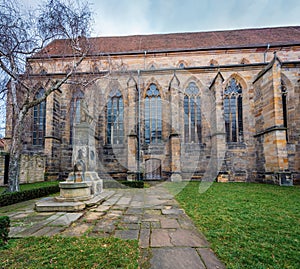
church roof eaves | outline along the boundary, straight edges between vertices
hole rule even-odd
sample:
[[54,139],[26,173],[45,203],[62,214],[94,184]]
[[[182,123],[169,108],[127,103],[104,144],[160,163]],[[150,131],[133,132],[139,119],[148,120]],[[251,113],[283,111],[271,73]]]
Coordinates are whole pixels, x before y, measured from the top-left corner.
[[[258,48],[271,47],[300,45],[300,26],[288,26],[286,27],[262,28],[219,31],[199,32],[164,34],[141,35],[106,37],[95,37],[89,38],[91,48],[90,55],[104,56],[107,55],[115,55],[138,54],[145,53],[149,54],[153,53],[194,51],[209,50],[239,49]],[[31,58],[62,57],[73,56],[70,46],[66,46],[66,40],[62,39],[58,39],[53,41],[47,46]]]

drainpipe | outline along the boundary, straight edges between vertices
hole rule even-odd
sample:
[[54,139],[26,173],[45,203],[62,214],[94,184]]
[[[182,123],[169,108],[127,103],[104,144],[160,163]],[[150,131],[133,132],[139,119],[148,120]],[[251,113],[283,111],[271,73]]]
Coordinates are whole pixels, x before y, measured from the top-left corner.
[[138,114],[137,131],[138,140],[137,147],[137,168],[138,176],[137,180],[139,181],[141,180],[140,165],[140,147],[141,143],[140,128],[140,121],[141,117],[140,113],[141,109],[140,101],[141,97],[140,88],[140,70],[137,71],[138,77]]

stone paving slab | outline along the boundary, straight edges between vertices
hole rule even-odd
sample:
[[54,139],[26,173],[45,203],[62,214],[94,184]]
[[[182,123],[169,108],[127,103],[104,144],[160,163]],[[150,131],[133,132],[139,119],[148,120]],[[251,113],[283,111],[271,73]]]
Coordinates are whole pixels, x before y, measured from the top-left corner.
[[139,246],[142,248],[148,248],[150,245],[150,229],[141,229],[140,232],[139,242]]
[[19,204],[15,208],[11,206],[0,208],[0,215],[9,215],[11,219],[11,225],[10,236],[18,237],[33,236],[52,236],[58,234],[64,236],[88,236],[100,238],[114,236],[123,239],[136,239],[144,253],[149,252],[151,266],[150,269],[166,269],[170,268],[175,269],[179,268],[190,269],[224,269],[224,266],[210,249],[209,244],[203,235],[199,233],[191,220],[180,207],[176,200],[161,186],[157,186],[146,189],[133,189],[103,190],[101,204],[93,203],[82,211],[76,212],[37,212],[33,210],[36,200]]
[[118,238],[127,240],[128,239],[134,240],[138,240],[139,236],[139,230],[116,230],[115,233],[115,237],[119,237]]
[[46,226],[44,227],[31,235],[32,236],[52,236],[57,234],[61,232],[66,228],[64,227],[54,227]]
[[208,247],[209,244],[208,243],[205,238],[201,235],[195,230],[177,229],[173,232],[169,232],[169,235],[171,239],[171,243],[175,246],[180,246],[199,247]]
[[90,225],[86,223],[75,223],[69,227],[62,232],[62,235],[67,236],[81,236],[85,234],[90,228]]
[[68,226],[72,223],[79,219],[84,213],[82,212],[80,213],[67,213],[54,220],[54,221],[49,224],[52,226]]
[[184,213],[183,209],[171,208],[173,209],[163,209],[162,212],[163,215],[175,215],[182,214]]
[[168,230],[164,229],[153,229],[151,235],[151,247],[158,247],[173,246],[173,244],[171,242]]
[[206,268],[196,250],[192,248],[184,247],[186,248],[176,248],[156,248],[152,249],[153,256],[151,260],[151,269],[206,269]]
[[104,215],[105,215],[105,212],[96,212],[90,211],[92,212],[87,212],[84,217],[87,222],[91,222],[95,221],[99,219]]
[[175,219],[163,219],[159,222],[161,223],[161,228],[166,229],[175,229],[180,228],[178,221]]
[[225,267],[218,259],[212,250],[208,248],[198,248],[197,250],[201,257],[204,262],[204,263],[207,268],[224,269],[225,269]]

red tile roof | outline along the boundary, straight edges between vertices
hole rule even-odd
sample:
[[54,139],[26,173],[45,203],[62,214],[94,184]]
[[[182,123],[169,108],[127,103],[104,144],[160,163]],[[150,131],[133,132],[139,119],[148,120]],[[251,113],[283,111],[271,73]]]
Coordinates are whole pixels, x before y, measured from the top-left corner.
[[[142,35],[107,37],[102,37],[90,38],[91,50],[91,54],[138,53],[161,51],[173,51],[218,48],[234,48],[253,47],[266,46],[270,43],[270,46],[300,44],[300,26],[290,26],[286,27],[263,28],[234,30],[201,32],[181,33],[164,34]],[[66,40],[60,39],[52,42],[34,57],[71,55],[70,47],[66,45]]]

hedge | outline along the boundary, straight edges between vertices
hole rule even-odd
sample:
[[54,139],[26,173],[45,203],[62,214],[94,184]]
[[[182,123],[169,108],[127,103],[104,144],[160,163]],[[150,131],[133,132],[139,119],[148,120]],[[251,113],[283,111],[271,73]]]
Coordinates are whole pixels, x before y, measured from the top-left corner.
[[0,216],[0,248],[7,244],[8,240],[9,229],[10,225],[10,220],[8,216]]
[[114,180],[103,180],[103,188],[107,189],[114,188],[120,189],[131,188],[145,188],[144,181],[136,181]]
[[120,183],[131,188],[144,188],[144,181],[121,181]]
[[42,187],[34,189],[10,193],[7,193],[0,195],[0,207],[9,205],[28,200],[50,195],[51,194],[59,192],[60,190],[59,186],[50,186],[46,187]]

